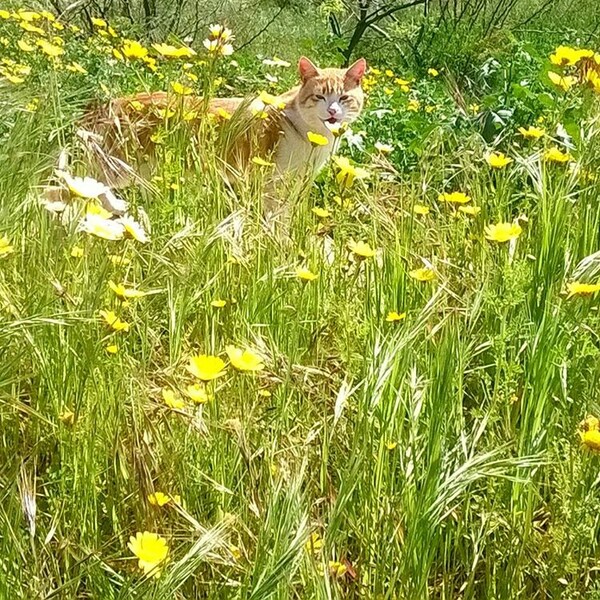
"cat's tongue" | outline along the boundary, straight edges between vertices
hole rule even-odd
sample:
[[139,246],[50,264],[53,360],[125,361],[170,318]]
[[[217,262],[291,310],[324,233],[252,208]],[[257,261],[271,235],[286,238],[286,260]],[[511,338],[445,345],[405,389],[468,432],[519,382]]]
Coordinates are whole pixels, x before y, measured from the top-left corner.
[[326,120],[326,121],[331,124],[336,124],[338,121],[336,117],[332,117]]

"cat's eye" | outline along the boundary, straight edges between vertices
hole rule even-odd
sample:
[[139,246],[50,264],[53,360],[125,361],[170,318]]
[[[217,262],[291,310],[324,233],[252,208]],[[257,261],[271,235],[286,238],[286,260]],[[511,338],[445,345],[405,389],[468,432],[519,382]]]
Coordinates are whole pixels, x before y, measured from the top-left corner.
[[350,97],[347,95],[341,95],[339,99],[340,101],[344,101],[348,99]]
[[321,95],[317,95],[319,94],[315,95],[316,98],[321,101],[325,101],[325,96]]

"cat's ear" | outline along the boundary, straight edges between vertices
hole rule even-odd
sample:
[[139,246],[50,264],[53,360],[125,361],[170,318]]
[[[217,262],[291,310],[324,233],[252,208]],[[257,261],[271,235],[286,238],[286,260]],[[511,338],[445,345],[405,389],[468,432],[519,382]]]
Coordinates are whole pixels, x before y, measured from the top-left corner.
[[364,76],[366,69],[366,62],[364,58],[359,59],[348,68],[345,75],[345,79],[351,82],[355,85],[359,85],[363,76]]
[[305,82],[310,79],[319,75],[318,70],[316,66],[307,58],[303,56],[299,60],[298,67],[301,78],[303,82]]

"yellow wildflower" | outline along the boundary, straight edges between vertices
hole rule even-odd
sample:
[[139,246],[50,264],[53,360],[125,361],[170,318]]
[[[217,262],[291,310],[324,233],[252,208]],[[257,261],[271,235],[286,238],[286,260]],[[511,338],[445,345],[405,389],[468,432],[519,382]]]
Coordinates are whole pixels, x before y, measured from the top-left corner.
[[420,101],[416,99],[410,99],[407,105],[407,110],[413,112],[417,112],[419,109],[421,105]]
[[521,135],[527,139],[539,139],[545,135],[545,130],[541,128],[533,126],[530,126],[526,129],[522,127],[519,127],[518,130]]
[[87,74],[88,72],[83,66],[76,62],[73,62],[67,65],[66,64],[66,69],[69,71],[82,74]]
[[126,288],[122,283],[117,285],[113,281],[109,281],[108,284],[111,290],[120,298],[124,300],[127,299],[135,299],[143,297],[147,294],[145,292],[131,288]]
[[253,157],[251,160],[252,163],[258,166],[269,167],[274,166],[274,163],[266,161],[260,157]]
[[437,77],[439,75],[439,71],[434,68],[429,68],[427,72],[428,72],[429,75],[433,77]]
[[168,558],[169,549],[166,540],[156,533],[146,531],[142,532],[137,532],[135,537],[131,536],[128,545],[129,550],[137,557],[139,568],[147,575],[151,573],[156,577],[160,577],[160,566],[165,563]]
[[102,316],[104,320],[113,330],[118,332],[123,331],[128,332],[130,328],[129,323],[123,321],[112,311],[100,310],[99,312],[100,316]]
[[487,239],[491,241],[502,243],[518,238],[522,232],[522,229],[520,225],[516,223],[504,222],[499,222],[501,223],[487,225],[484,232]]
[[208,402],[214,398],[206,389],[205,385],[194,384],[187,386],[186,391],[187,396],[196,404],[204,404]]
[[162,396],[165,403],[169,408],[179,410],[185,408],[185,402],[179,397],[175,393],[172,389],[162,388]]
[[329,144],[328,139],[324,136],[320,134],[309,131],[307,135],[308,140],[313,147],[324,146]]
[[313,532],[305,544],[305,550],[311,554],[317,555],[322,549],[323,545],[323,541],[321,535],[317,532]]
[[59,418],[60,421],[66,425],[72,426],[74,424],[75,420],[75,416],[74,412],[69,409],[65,409],[64,411],[60,413]]
[[65,50],[61,47],[53,44],[44,39],[40,39],[35,42],[45,54],[52,58],[56,58],[64,54]]
[[189,364],[187,368],[192,375],[203,381],[210,381],[222,376],[225,374],[225,363],[220,357],[209,355],[202,354],[204,355],[191,356]]
[[562,76],[554,72],[548,71],[548,76],[552,83],[564,91],[568,91],[577,81],[576,77],[572,76]]
[[36,35],[44,36],[46,35],[45,31],[41,28],[30,23],[25,21],[20,21],[19,26],[23,29],[28,32],[38,34]]
[[14,252],[14,247],[6,236],[2,236],[0,239],[0,258],[8,255]]
[[328,210],[324,208],[320,207],[313,207],[311,210],[317,217],[322,218],[327,218],[331,216],[331,212]]
[[302,267],[298,267],[296,270],[296,276],[303,281],[313,281],[317,279],[319,275],[312,273],[309,269]]
[[110,354],[116,354],[118,351],[118,346],[115,344],[111,344],[107,346],[106,347],[106,351]]
[[188,95],[192,94],[193,90],[192,88],[186,86],[179,82],[171,82],[171,87],[173,91],[177,94],[182,95]]
[[571,156],[567,153],[562,152],[559,148],[555,147],[550,147],[544,154],[544,160],[548,162],[553,162],[563,164],[568,162],[571,160]]
[[141,225],[135,221],[132,217],[127,216],[119,218],[116,222],[120,224],[124,229],[124,233],[133,239],[141,243],[145,243],[149,241],[149,240],[145,231]]
[[34,46],[28,43],[23,39],[19,39],[17,42],[18,47],[23,51],[26,52],[32,52],[36,49],[35,48]]
[[167,505],[171,503],[180,504],[180,498],[178,495],[172,496],[159,491],[157,491],[148,495],[148,502],[152,505],[161,507]]
[[475,216],[479,214],[481,211],[481,207],[470,205],[464,205],[458,207],[458,211],[471,216]]
[[227,303],[226,300],[220,299],[216,299],[210,302],[211,306],[215,308],[221,308],[225,307]]
[[248,349],[242,349],[231,345],[227,345],[225,350],[233,367],[241,371],[257,371],[265,369],[262,357]]
[[124,235],[125,231],[124,227],[119,222],[96,215],[88,213],[82,220],[79,225],[79,230],[103,239],[114,241],[122,239]]
[[511,163],[514,160],[506,156],[500,152],[492,152],[486,156],[486,160],[489,166],[493,168],[499,169],[504,167]]
[[559,46],[554,53],[550,55],[550,61],[554,64],[560,66],[575,66],[582,58],[591,58],[594,54],[592,50],[578,49],[566,46]]
[[74,258],[80,258],[84,256],[84,249],[78,246],[73,246],[72,250],[71,248],[70,256]]
[[357,258],[362,259],[371,258],[375,256],[376,250],[371,248],[369,244],[360,240],[359,242],[350,242],[348,246],[350,250]]
[[346,188],[351,187],[355,179],[363,179],[369,177],[369,173],[365,169],[358,167],[352,165],[347,157],[340,156],[334,158],[334,162],[338,168],[338,172],[336,176],[336,180],[341,187]]
[[328,565],[330,573],[335,577],[340,578],[344,576],[347,571],[347,566],[343,563],[336,561],[329,561]]
[[422,267],[409,271],[409,276],[414,279],[421,282],[428,282],[434,280],[436,277],[435,273],[431,268]]
[[398,442],[391,441],[387,441],[385,444],[387,449],[391,451],[395,449],[397,447],[398,443]]
[[427,206],[418,204],[414,204],[416,205],[413,205],[413,211],[415,214],[424,216],[429,214],[430,210],[431,209]]
[[567,284],[568,298],[577,295],[590,295],[600,291],[600,283],[591,284],[574,281]]
[[587,431],[580,431],[579,433],[582,445],[591,450],[598,452],[600,452],[600,432],[596,429],[592,429]]
[[107,27],[107,23],[104,19],[95,17],[92,17],[91,20],[93,25],[99,28],[105,28]]
[[389,311],[387,315],[385,320],[388,322],[396,322],[405,319],[406,315],[406,313],[399,313],[396,311]]
[[168,58],[189,58],[195,56],[196,53],[190,48],[184,46],[180,47],[176,47],[168,44],[153,44],[152,47],[162,56]]
[[126,57],[132,59],[144,59],[148,53],[148,49],[146,48],[136,40],[132,40],[126,39],[123,43],[121,50],[122,54]]
[[451,203],[456,204],[465,204],[471,201],[471,198],[467,195],[465,193],[456,191],[451,193],[443,193],[438,196],[439,201]]

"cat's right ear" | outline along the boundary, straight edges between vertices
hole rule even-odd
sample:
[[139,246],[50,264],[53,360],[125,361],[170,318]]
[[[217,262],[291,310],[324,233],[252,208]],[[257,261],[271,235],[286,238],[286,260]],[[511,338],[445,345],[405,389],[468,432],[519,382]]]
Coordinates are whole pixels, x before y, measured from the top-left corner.
[[318,70],[316,66],[307,58],[303,56],[299,60],[298,67],[301,78],[303,83],[312,78],[318,76]]

